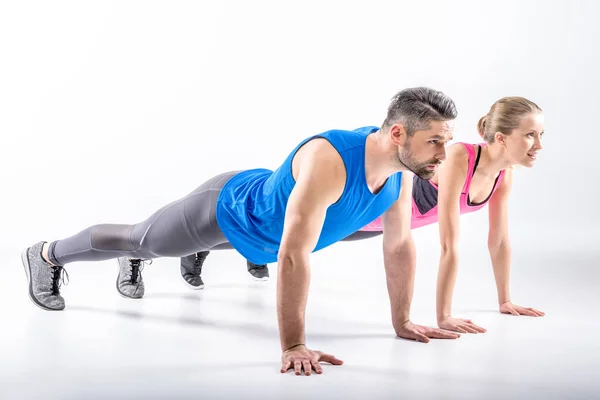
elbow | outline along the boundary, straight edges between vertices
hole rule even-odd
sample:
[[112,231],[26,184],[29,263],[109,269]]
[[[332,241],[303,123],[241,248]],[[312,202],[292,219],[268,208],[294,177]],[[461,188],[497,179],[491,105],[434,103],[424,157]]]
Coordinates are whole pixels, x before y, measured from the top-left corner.
[[279,265],[281,270],[282,268],[287,270],[296,268],[304,265],[308,267],[309,253],[299,250],[285,249],[281,249],[278,253],[277,261]]
[[509,237],[496,237],[490,236],[488,240],[488,248],[491,252],[495,252],[503,250],[507,250],[510,251],[510,242],[508,238]]
[[289,288],[300,285],[301,286],[307,284],[310,280],[309,254],[297,251],[280,251],[278,254],[278,274],[277,285],[278,289],[290,290]]
[[384,253],[391,254],[405,254],[410,253],[414,251],[414,242],[411,235],[406,237],[391,241],[384,240],[383,247]]
[[454,255],[458,253],[458,242],[456,241],[442,241],[441,244],[441,252],[442,256],[449,255]]

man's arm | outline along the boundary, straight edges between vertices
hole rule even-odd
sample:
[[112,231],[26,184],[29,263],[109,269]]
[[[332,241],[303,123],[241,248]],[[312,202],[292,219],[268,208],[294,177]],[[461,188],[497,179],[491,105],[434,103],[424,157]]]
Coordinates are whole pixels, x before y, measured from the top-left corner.
[[284,354],[282,358],[282,373],[292,365],[299,375],[302,367],[307,375],[313,367],[318,374],[322,370],[317,362],[321,360],[336,363],[334,359],[319,352],[312,352],[305,347],[305,311],[310,280],[309,257],[316,245],[323,225],[328,207],[339,199],[343,192],[346,176],[343,161],[335,149],[327,141],[315,139],[302,147],[295,156],[293,164],[293,172],[296,183],[288,200],[278,260],[277,305],[281,347]]
[[392,321],[396,334],[400,337],[416,340],[423,342],[429,342],[429,338],[458,338],[460,335],[442,330],[416,325],[410,321],[410,307],[413,294],[416,266],[416,252],[411,230],[412,202],[412,183],[413,175],[409,173],[403,173],[402,187],[399,199],[384,213],[382,217],[384,235],[383,242],[384,260],[387,284],[390,299],[392,315]]
[[388,291],[390,299],[393,325],[396,333],[400,332],[400,328],[409,320],[410,309],[413,293],[416,265],[416,252],[411,230],[412,200],[412,181],[413,175],[409,173],[403,173],[401,191],[399,198],[382,216],[383,234],[383,245],[384,261]]

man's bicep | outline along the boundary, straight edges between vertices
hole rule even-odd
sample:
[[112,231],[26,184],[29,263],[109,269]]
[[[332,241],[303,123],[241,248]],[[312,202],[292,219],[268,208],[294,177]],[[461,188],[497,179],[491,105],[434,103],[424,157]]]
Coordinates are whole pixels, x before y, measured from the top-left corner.
[[314,193],[297,184],[292,191],[287,204],[282,238],[281,247],[288,250],[307,252],[311,252],[317,244],[324,221],[328,205],[326,203],[314,198]]
[[309,160],[300,169],[296,183],[291,193],[287,203],[281,247],[285,249],[294,251],[311,252],[316,245],[322,229],[328,207],[335,202],[340,195],[338,191],[340,184],[335,180],[339,180],[334,171],[327,169],[317,160]]

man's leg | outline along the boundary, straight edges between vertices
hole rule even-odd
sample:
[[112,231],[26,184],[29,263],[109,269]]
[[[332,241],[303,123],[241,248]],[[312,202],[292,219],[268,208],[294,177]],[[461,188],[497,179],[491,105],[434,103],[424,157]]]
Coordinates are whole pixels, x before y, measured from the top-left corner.
[[[195,284],[188,282],[192,289],[202,289],[204,285],[201,275],[203,265],[210,251],[204,251],[181,258],[181,269],[183,274],[184,269],[188,272],[190,281],[192,279]],[[267,264],[258,265],[246,260],[248,273],[251,275],[254,280],[263,281],[267,281],[269,278],[269,270]],[[218,246],[210,250],[232,249],[231,243],[226,243],[227,246]]]
[[64,300],[60,295],[59,287],[65,264],[78,261],[98,261],[116,258],[137,259],[151,259],[159,257],[177,257],[210,249],[227,241],[217,224],[215,215],[216,203],[220,189],[236,172],[230,172],[210,179],[189,195],[162,208],[146,220],[135,225],[105,224],[92,226],[69,238],[49,243],[40,242],[26,249],[22,254],[22,259],[29,282],[29,295],[33,302],[42,308],[52,310],[60,310],[64,308]]
[[381,231],[361,231],[359,230],[345,238],[341,240],[344,241],[355,241],[369,239],[383,234],[383,232]]
[[258,265],[251,262],[247,260],[247,267],[248,273],[252,276],[254,280],[263,281],[267,281],[269,278],[269,272],[267,264]]
[[204,283],[201,277],[202,267],[210,251],[202,251],[180,258],[180,273],[186,284],[191,288],[195,290],[199,290],[204,288]]

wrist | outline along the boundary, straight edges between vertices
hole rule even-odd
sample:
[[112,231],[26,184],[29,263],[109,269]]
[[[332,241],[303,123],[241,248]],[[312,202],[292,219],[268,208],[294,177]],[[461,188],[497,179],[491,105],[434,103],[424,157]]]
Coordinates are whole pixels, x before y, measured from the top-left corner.
[[306,349],[306,347],[304,343],[298,343],[293,345],[285,347],[282,353],[285,353],[290,351],[299,350],[303,348]]
[[501,306],[507,303],[511,303],[510,298],[506,297],[507,298],[501,297],[503,298],[499,298],[499,306]]
[[397,335],[399,333],[406,324],[410,323],[410,320],[407,315],[406,317],[399,318],[395,318],[393,321],[393,327]]
[[440,323],[444,321],[449,318],[451,318],[451,314],[449,313],[446,313],[442,314],[438,314],[437,318],[437,322]]

